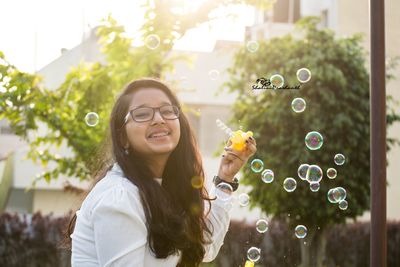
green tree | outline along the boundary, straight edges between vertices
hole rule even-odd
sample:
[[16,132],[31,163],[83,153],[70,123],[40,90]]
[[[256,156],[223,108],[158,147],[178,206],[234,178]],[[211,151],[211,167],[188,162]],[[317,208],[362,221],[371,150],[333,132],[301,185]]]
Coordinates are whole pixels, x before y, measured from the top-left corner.
[[[347,38],[337,38],[330,29],[318,29],[318,18],[306,18],[297,23],[296,35],[290,35],[259,42],[259,49],[254,54],[243,48],[236,54],[233,66],[229,69],[230,79],[225,85],[232,92],[238,92],[239,96],[234,105],[231,123],[235,124],[239,121],[246,130],[252,130],[257,141],[258,150],[255,157],[263,160],[266,168],[274,170],[275,180],[270,184],[264,184],[259,173],[253,173],[249,167],[244,169],[242,183],[253,186],[249,193],[252,207],[258,206],[266,213],[285,220],[294,231],[296,225],[304,225],[309,229],[306,239],[300,240],[302,255],[302,266],[322,266],[325,249],[325,230],[333,224],[344,223],[347,218],[355,218],[370,208],[369,111],[369,77],[366,67],[366,54],[361,45],[362,36],[358,35]],[[252,85],[256,83],[256,78],[267,77],[277,73],[285,77],[285,85],[294,86],[300,84],[296,77],[297,70],[304,67],[312,71],[312,79],[301,86],[299,90],[263,90],[256,93],[252,91]],[[297,172],[299,165],[304,163],[319,165],[325,173],[318,192],[310,192],[309,183],[298,178]],[[342,185],[347,191],[348,210],[340,210],[337,204],[330,204],[327,199],[327,190]],[[325,140],[320,150],[310,151],[305,145],[304,138],[309,131],[319,131]],[[291,108],[291,101],[297,97],[303,98],[308,105],[303,113],[294,113]],[[293,192],[286,192],[282,187],[285,177],[294,177],[297,182],[297,189]],[[338,152],[346,155],[346,163],[342,166],[335,166],[333,159]],[[388,125],[400,120],[393,108],[388,110]],[[337,168],[338,174],[337,179],[327,179],[325,171],[331,167]],[[389,148],[396,140],[388,139],[387,143]]]

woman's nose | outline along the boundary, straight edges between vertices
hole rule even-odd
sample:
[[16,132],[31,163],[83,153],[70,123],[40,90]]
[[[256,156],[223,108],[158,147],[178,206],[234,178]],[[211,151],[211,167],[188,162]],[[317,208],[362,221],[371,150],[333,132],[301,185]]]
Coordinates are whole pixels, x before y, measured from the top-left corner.
[[165,121],[161,114],[159,110],[156,110],[154,116],[153,121],[156,122],[165,122]]

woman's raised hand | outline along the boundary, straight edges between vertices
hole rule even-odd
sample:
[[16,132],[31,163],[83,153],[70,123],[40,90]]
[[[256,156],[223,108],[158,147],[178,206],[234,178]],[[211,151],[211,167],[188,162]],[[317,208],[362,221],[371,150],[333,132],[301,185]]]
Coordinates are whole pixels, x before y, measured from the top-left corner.
[[231,141],[228,141],[227,146],[224,148],[225,152],[222,158],[219,169],[218,174],[219,177],[224,180],[230,182],[232,181],[234,177],[239,171],[246,163],[250,157],[254,155],[257,150],[256,146],[256,142],[253,137],[249,137],[246,141],[246,145],[244,149],[240,151],[232,149],[231,145]]

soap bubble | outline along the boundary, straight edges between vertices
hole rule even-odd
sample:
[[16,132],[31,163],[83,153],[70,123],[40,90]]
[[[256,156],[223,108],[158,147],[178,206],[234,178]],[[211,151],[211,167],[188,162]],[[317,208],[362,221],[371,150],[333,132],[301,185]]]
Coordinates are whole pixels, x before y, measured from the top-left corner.
[[347,194],[346,190],[342,187],[337,187],[329,190],[327,194],[328,200],[329,202],[333,203],[337,203],[345,199],[347,195]]
[[282,75],[277,74],[270,76],[270,81],[273,87],[278,88],[283,86],[284,84],[284,79]]
[[265,183],[271,183],[274,179],[274,174],[272,170],[268,169],[267,169],[263,171],[261,175],[262,177],[262,181]]
[[306,180],[307,176],[307,173],[309,166],[308,164],[301,164],[298,169],[298,177],[303,180]]
[[296,74],[297,78],[299,82],[304,83],[308,82],[311,78],[311,71],[309,69],[305,68],[302,68],[298,70]]
[[250,201],[250,198],[248,194],[244,193],[243,193],[241,194],[240,194],[238,198],[239,202],[240,205],[244,207],[249,205]]
[[158,35],[154,34],[149,34],[145,39],[145,44],[148,48],[153,50],[157,48],[160,44],[160,37]]
[[256,173],[258,173],[262,171],[264,167],[264,164],[262,160],[258,159],[254,159],[253,161],[252,159],[251,166],[251,170]]
[[158,35],[154,34],[149,34],[151,35],[146,36],[145,41],[144,41],[147,48],[148,46],[148,48],[153,50],[159,47],[160,43],[160,37]]
[[211,80],[217,80],[219,78],[220,74],[218,70],[212,69],[214,70],[210,70],[209,73],[208,73]]
[[317,150],[322,147],[323,143],[323,139],[322,135],[319,132],[313,131],[307,134],[305,138],[305,143],[307,147],[311,150]]
[[336,202],[339,202],[345,199],[346,199],[347,194],[346,190],[342,187],[336,187],[333,193],[334,193],[333,195]]
[[268,221],[264,219],[259,219],[256,223],[256,228],[259,233],[265,233],[268,229]]
[[335,179],[337,175],[337,173],[336,169],[333,168],[329,168],[327,171],[327,177],[330,179]]
[[303,225],[297,225],[295,229],[295,236],[300,239],[305,238],[307,234],[307,228]]
[[297,183],[295,179],[290,177],[289,177],[284,180],[283,185],[284,189],[288,192],[292,192],[296,189],[297,185]]
[[[214,191],[216,192],[216,197],[222,200],[226,200],[231,198],[232,196],[228,193],[229,192],[233,192],[233,189],[231,185],[223,182],[221,183],[220,183],[215,187],[220,190],[218,190]],[[224,191],[229,191],[227,192],[223,192]]]
[[85,118],[85,122],[88,126],[93,127],[97,125],[99,121],[99,117],[97,113],[93,112],[90,112],[86,114]]
[[313,192],[315,192],[319,191],[320,187],[320,183],[318,182],[311,182],[310,185],[310,190]]
[[193,188],[199,189],[203,187],[204,181],[204,179],[200,176],[193,176],[191,179],[191,183]]
[[261,254],[261,250],[260,249],[255,247],[251,247],[247,252],[247,257],[250,261],[255,262],[256,262],[260,259],[261,255],[259,254]]
[[348,202],[345,200],[341,200],[339,203],[339,208],[342,210],[346,210],[348,207]]
[[334,191],[337,189],[335,188],[330,189],[327,193],[327,198],[330,203],[337,203],[336,199],[335,199],[334,195],[338,193]]
[[297,98],[293,99],[293,100],[291,104],[292,110],[297,113],[299,113],[303,112],[306,108],[306,103],[304,99],[302,98]]
[[256,41],[249,41],[248,43],[247,41],[246,47],[249,52],[254,53],[258,50],[259,46],[259,43]]
[[342,154],[336,154],[334,157],[334,161],[336,165],[343,165],[345,162],[345,156]]
[[318,182],[318,183],[322,180],[323,176],[323,172],[321,168],[317,165],[310,165],[307,171],[307,175],[306,177],[307,181],[311,183],[312,182]]

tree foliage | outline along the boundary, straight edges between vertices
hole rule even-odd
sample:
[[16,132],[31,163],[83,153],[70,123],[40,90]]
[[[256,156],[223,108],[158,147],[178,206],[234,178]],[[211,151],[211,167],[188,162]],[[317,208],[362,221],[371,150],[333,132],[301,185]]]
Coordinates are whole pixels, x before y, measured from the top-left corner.
[[[264,184],[259,174],[252,172],[250,168],[245,168],[242,183],[253,186],[250,192],[252,207],[257,206],[268,214],[283,218],[293,227],[299,224],[306,225],[312,232],[332,224],[345,222],[346,218],[355,218],[370,208],[370,193],[369,100],[369,77],[366,67],[366,54],[361,45],[362,36],[356,35],[346,38],[337,38],[331,30],[318,28],[318,18],[307,18],[298,22],[295,34],[259,42],[259,50],[255,53],[251,53],[244,48],[236,54],[234,65],[229,69],[230,79],[225,85],[231,91],[239,92],[239,96],[233,107],[232,124],[239,122],[247,130],[252,130],[257,141],[258,150],[255,157],[263,160],[266,168],[274,170],[275,180],[270,184]],[[285,85],[292,86],[300,84],[296,77],[297,70],[304,67],[310,69],[312,73],[311,81],[301,85],[299,90],[265,90],[254,92],[251,87],[255,83],[257,78],[266,77],[279,73],[285,77]],[[300,180],[297,174],[299,165],[304,163],[320,165],[324,173],[319,192],[311,192],[308,182]],[[347,191],[347,200],[350,207],[346,210],[340,210],[337,204],[330,204],[327,199],[327,190],[339,186],[344,187]],[[311,151],[305,145],[304,138],[309,131],[318,131],[323,135],[324,141],[323,145],[319,150]],[[291,108],[291,101],[297,97],[302,97],[307,103],[306,111],[296,114]],[[284,190],[282,185],[285,177],[294,177],[297,182],[297,189],[290,193]],[[333,159],[338,152],[346,155],[346,163],[342,166],[335,166]],[[393,108],[388,110],[388,125],[399,120],[399,115]],[[337,168],[338,174],[337,178],[332,180],[326,177],[326,170],[331,167]],[[389,149],[394,140],[390,139],[388,143]]]

